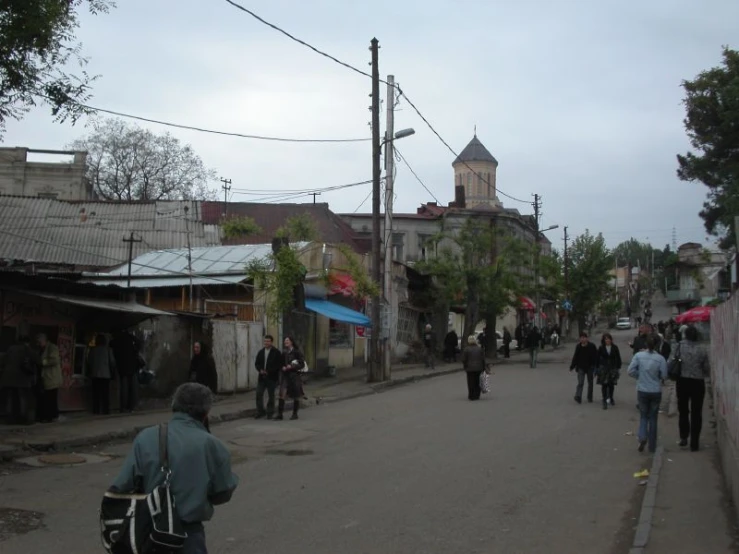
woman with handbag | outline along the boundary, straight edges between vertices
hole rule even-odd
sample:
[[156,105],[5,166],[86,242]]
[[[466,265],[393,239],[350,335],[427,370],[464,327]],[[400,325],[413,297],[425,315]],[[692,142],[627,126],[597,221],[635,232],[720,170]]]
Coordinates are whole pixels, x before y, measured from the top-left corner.
[[470,401],[479,400],[481,393],[481,375],[485,368],[485,361],[483,349],[478,345],[474,335],[470,335],[467,340],[468,344],[462,354],[462,363],[467,376],[468,398]]
[[602,337],[601,345],[598,351],[598,365],[597,384],[601,385],[602,389],[602,395],[603,409],[607,410],[609,402],[614,407],[614,391],[620,375],[620,370],[622,363],[619,349],[617,345],[613,343],[613,339],[611,333],[604,333]]
[[278,406],[278,415],[274,418],[277,420],[283,420],[283,414],[287,396],[293,400],[293,412],[290,420],[297,420],[300,402],[300,398],[303,396],[302,381],[299,373],[305,366],[305,361],[304,356],[291,336],[287,336],[284,340],[284,348],[283,353],[284,365],[281,372],[280,377],[279,399]]
[[710,367],[708,355],[705,348],[698,343],[698,330],[693,326],[688,326],[683,333],[683,339],[678,345],[669,362],[671,377],[676,377],[676,390],[678,403],[679,421],[680,446],[684,447],[688,445],[689,438],[691,451],[698,451],[700,447],[700,435],[702,428],[702,412],[705,395],[705,379],[710,376]]

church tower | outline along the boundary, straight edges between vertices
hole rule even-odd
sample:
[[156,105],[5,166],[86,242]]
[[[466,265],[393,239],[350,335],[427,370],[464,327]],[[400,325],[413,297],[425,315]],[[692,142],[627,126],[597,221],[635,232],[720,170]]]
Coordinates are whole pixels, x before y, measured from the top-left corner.
[[453,163],[455,186],[464,186],[466,206],[470,208],[489,207],[493,208],[501,205],[496,193],[496,175],[498,162],[480,141],[475,134],[473,138]]

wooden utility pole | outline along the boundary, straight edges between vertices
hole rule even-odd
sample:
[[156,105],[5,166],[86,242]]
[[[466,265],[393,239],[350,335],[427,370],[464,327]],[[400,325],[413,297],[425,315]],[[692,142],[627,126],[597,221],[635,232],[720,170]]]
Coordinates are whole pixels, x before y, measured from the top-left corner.
[[541,302],[539,277],[540,267],[540,223],[539,225],[541,201],[538,194],[534,194],[534,203],[533,203],[535,219],[535,250],[534,254],[535,258],[534,263],[535,311],[534,323],[537,327],[541,327]]
[[316,196],[320,196],[322,194],[319,192],[311,192],[313,193],[309,193],[309,195],[313,196],[313,204],[316,204]]
[[223,183],[222,188],[224,192],[224,201],[223,216],[226,217],[227,213],[228,194],[231,189],[231,185],[232,181],[229,179],[222,178],[219,180]]
[[[564,269],[565,291],[565,301],[571,303],[569,291],[569,269],[568,246],[568,228],[566,225],[564,228]],[[563,334],[569,335],[569,316],[570,310],[565,310],[565,324],[563,330],[562,328]]]
[[188,263],[189,285],[189,311],[192,312],[193,310],[193,286],[192,267],[191,244],[190,237],[189,220],[188,216],[189,206],[184,206],[185,213],[186,231],[188,254],[187,259]]
[[[380,85],[378,60],[379,42],[374,37],[371,42],[372,90],[372,173],[373,177],[372,200],[372,279],[379,288],[382,276],[381,271],[380,202],[381,154],[380,131]],[[372,327],[371,331],[368,373],[368,382],[375,382],[381,380],[382,372],[379,348],[379,341],[381,329],[380,293],[372,296],[372,309],[371,313]]]
[[132,231],[129,238],[124,238],[122,239],[124,243],[128,243],[129,250],[128,255],[128,268],[127,287],[130,288],[131,286],[131,275],[132,267],[133,251],[133,247],[134,243],[139,243],[143,241],[143,239],[134,239],[134,234]]

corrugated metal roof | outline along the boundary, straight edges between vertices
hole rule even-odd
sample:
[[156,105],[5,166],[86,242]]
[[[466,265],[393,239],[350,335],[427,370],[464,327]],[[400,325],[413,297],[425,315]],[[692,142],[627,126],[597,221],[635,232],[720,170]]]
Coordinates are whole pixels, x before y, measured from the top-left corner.
[[[143,241],[132,244],[134,256],[152,250],[187,247],[188,226],[191,245],[196,247],[220,245],[218,225],[203,225],[200,215],[200,201],[106,202],[66,201],[29,197],[0,196],[0,260],[30,263],[107,268],[128,261],[128,243],[122,241],[132,233]],[[187,207],[189,222],[185,218],[185,207]]]
[[[136,277],[132,276],[131,284],[133,288],[151,288],[172,287],[187,286],[191,283],[189,276],[155,277]],[[192,283],[194,286],[217,285],[236,284],[246,279],[246,273],[231,275],[221,275],[217,277],[192,277]],[[78,282],[94,284],[100,286],[113,286],[127,288],[128,284],[128,278],[120,279],[121,278],[110,279],[100,277],[83,279]]]
[[[267,258],[272,250],[271,244],[258,244],[256,245],[241,245],[195,248],[191,249],[193,275],[204,276],[216,276],[229,274],[244,275],[247,263],[252,260],[259,260]],[[151,277],[160,276],[188,276],[188,249],[153,251],[137,257],[132,262],[132,276]],[[128,266],[125,264],[104,274],[110,276],[127,276]],[[294,243],[299,250],[303,248],[309,243]]]
[[173,315],[172,313],[160,310],[147,306],[133,302],[128,302],[106,299],[87,298],[70,296],[61,294],[45,293],[23,290],[22,293],[64,303],[91,308],[124,313],[146,315],[150,316],[169,315]]

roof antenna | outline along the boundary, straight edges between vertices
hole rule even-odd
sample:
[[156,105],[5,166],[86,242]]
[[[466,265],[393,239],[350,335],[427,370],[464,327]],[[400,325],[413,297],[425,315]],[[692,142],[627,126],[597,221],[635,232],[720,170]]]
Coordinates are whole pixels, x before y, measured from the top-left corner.
[[476,138],[476,123],[474,126],[474,135]]

